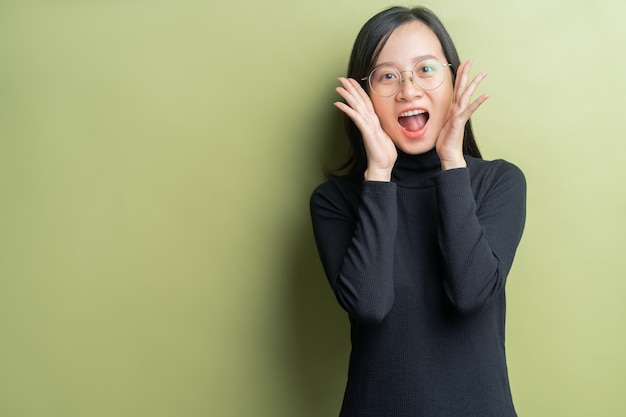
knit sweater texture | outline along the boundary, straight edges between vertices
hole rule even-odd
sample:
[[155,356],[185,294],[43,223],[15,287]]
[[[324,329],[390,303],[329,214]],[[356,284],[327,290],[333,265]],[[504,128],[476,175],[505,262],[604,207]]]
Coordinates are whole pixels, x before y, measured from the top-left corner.
[[324,270],[339,303],[348,314],[351,326],[351,350],[347,384],[340,417],[516,417],[509,384],[505,352],[505,285],[525,224],[526,184],[522,170],[504,160],[488,161],[466,156],[467,168],[443,171],[436,150],[421,155],[408,155],[400,152],[390,182],[365,181],[348,177],[334,177],[317,187],[311,197],[311,216],[316,242]]

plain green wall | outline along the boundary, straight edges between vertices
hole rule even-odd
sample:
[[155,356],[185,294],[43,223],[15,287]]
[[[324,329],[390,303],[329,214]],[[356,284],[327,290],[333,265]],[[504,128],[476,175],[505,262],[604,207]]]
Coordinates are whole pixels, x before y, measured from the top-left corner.
[[[208,2],[187,0],[23,2],[0,1],[0,416],[93,417],[128,416],[315,417],[336,415],[341,400],[349,346],[347,320],[333,299],[317,260],[308,218],[308,196],[320,179],[321,160],[341,157],[341,119],[334,108],[336,77],[343,74],[353,38],[364,21],[391,2],[354,0]],[[626,94],[624,2],[604,0],[452,1],[422,2],[439,13],[453,35],[463,58],[474,58],[476,69],[490,73],[481,88],[492,96],[473,120],[484,157],[509,159],[525,171],[529,185],[527,229],[508,285],[508,346],[511,380],[519,416],[616,417],[626,416],[626,271],[623,254],[626,229],[624,98]]]

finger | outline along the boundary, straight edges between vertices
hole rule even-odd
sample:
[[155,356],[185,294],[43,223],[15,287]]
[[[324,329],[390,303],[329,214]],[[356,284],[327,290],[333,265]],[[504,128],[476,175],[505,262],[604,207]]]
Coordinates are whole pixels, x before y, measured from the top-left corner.
[[457,76],[454,89],[455,95],[455,99],[459,102],[466,88],[468,82],[469,74],[473,61],[469,60],[462,63],[459,67],[457,71]]
[[351,78],[349,79],[344,77],[340,77],[339,80],[345,90],[355,97],[362,97],[367,95],[363,90],[359,83],[355,80]]
[[369,100],[369,96],[368,94],[362,86],[356,79],[350,77],[349,81],[351,85],[352,85],[354,89],[362,98],[367,99]]
[[487,73],[485,72],[479,72],[481,73],[477,74],[467,87],[467,90],[471,92],[472,93],[476,90],[477,86],[482,82],[487,75]]
[[464,90],[461,97],[460,101],[460,105],[463,107],[467,106],[468,103],[470,103],[472,95],[474,94],[478,86],[487,75],[485,72],[480,72],[482,73],[477,74],[474,78]]
[[370,98],[368,94],[358,81],[352,78],[351,77],[348,81],[355,95],[357,95],[362,101],[368,111],[374,111],[373,106]]
[[345,100],[347,104],[355,110],[364,114],[374,114],[375,112],[371,100],[365,91],[357,81],[353,79],[347,79],[343,77],[339,79],[342,84],[342,87],[338,87],[336,90]]
[[335,91],[347,102],[349,100],[353,97],[353,94],[352,94],[347,90],[343,87],[336,87]]
[[361,123],[361,118],[358,112],[344,102],[334,102],[333,105],[340,110],[356,123],[354,124],[360,125]]
[[368,132],[375,128],[374,125],[378,124],[378,119],[373,118],[369,113],[364,113],[358,109],[356,109],[349,105],[343,102],[334,102],[333,105],[340,110],[352,120],[359,129],[365,138]]
[[360,111],[364,111],[364,105],[359,96],[352,91],[343,87],[336,87],[336,91],[344,100],[346,104],[355,110]]
[[463,112],[463,119],[468,120],[479,107],[489,98],[489,94],[484,94],[479,97],[466,108]]

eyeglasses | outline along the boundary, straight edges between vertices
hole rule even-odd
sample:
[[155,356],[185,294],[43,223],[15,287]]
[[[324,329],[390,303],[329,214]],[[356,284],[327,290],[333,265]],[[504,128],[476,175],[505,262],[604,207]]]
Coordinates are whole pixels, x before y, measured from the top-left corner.
[[444,81],[445,67],[452,67],[449,63],[444,64],[437,60],[429,58],[416,63],[412,70],[400,71],[396,67],[389,65],[383,65],[376,68],[371,72],[369,76],[361,79],[363,81],[368,80],[369,86],[372,92],[379,96],[385,97],[389,97],[394,95],[400,91],[402,83],[407,80],[401,76],[403,72],[411,72],[410,80],[417,86],[424,90],[433,90],[439,87]]

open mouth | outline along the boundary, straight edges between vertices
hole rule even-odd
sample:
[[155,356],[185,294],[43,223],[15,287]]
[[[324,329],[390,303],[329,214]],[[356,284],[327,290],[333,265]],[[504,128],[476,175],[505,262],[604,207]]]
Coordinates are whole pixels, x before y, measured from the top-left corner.
[[412,110],[401,113],[398,119],[398,123],[406,130],[410,132],[416,132],[420,130],[425,126],[429,119],[429,113],[424,110],[416,109],[417,110]]

